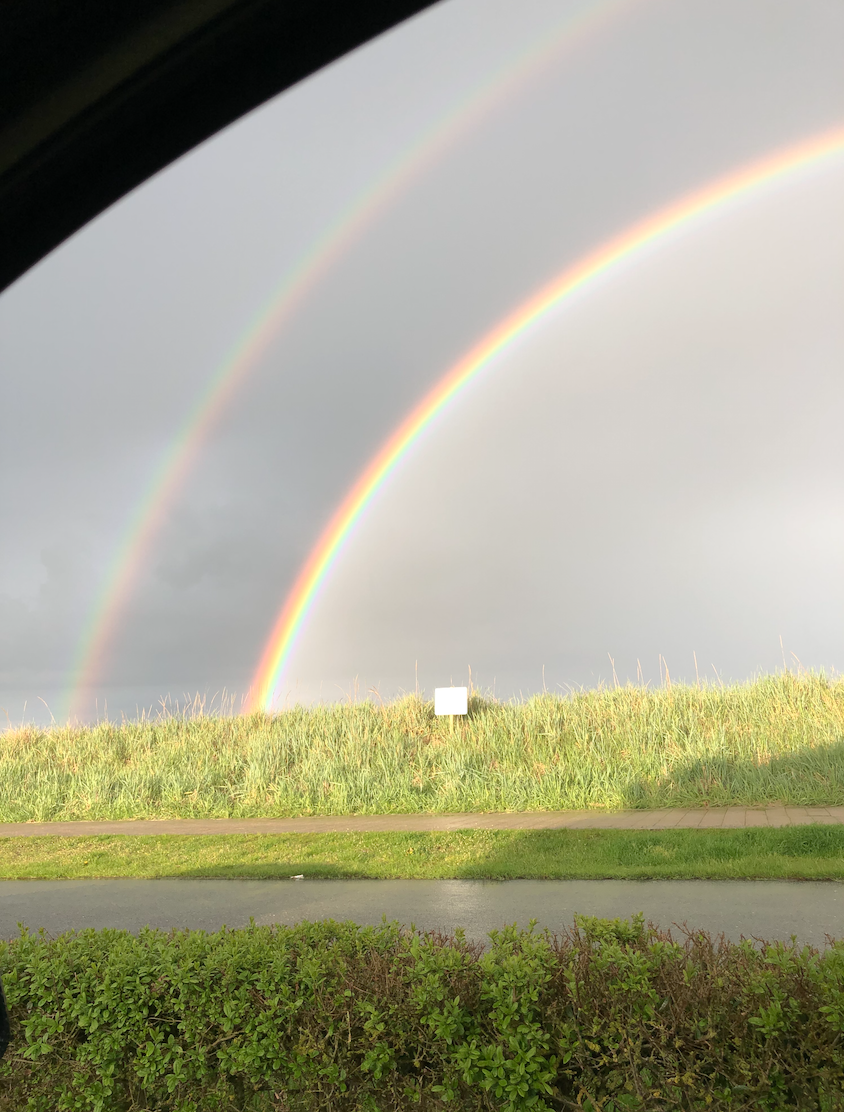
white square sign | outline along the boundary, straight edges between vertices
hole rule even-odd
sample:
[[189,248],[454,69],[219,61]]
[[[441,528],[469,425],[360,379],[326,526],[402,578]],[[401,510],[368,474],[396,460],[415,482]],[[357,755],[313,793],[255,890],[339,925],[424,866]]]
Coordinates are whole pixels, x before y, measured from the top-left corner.
[[468,687],[435,688],[435,715],[466,715],[468,710]]

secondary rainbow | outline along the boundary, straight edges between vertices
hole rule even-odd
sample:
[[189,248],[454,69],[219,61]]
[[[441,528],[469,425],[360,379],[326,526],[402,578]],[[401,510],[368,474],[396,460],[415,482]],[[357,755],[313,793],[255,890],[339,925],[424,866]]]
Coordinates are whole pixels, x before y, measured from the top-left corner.
[[81,700],[101,672],[108,648],[113,643],[131,593],[148,564],[151,550],[208,438],[279,331],[328,272],[394,200],[452,147],[457,139],[552,62],[630,11],[641,7],[645,0],[592,0],[565,17],[420,134],[340,215],[301,257],[255,315],[225,357],[167,449],[125,525],[98,592],[84,622],[69,672],[66,692],[67,718],[82,713]]
[[545,314],[616,267],[691,222],[770,183],[815,166],[844,152],[844,128],[838,128],[791,146],[718,179],[637,224],[575,263],[516,309],[475,345],[412,410],[367,466],[328,523],[299,574],[280,611],[255,672],[246,709],[272,711],[282,676],[298,637],[321,588],[362,513],[419,437],[443,409],[487,366]]

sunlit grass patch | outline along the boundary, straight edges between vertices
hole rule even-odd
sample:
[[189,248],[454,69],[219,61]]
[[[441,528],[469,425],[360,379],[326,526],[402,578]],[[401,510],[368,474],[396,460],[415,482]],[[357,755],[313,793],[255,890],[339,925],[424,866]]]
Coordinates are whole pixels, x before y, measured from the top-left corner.
[[824,806],[844,803],[844,681],[816,674],[785,672],[736,686],[668,686],[655,690],[633,686],[536,697],[508,704],[473,695],[468,716],[451,731],[448,720],[434,717],[432,705],[412,695],[394,702],[295,707],[275,715],[165,715],[157,719],[81,727],[25,728],[5,731],[0,742],[0,821],[157,817],[232,817],[644,808],[783,804]]
[[255,835],[185,835],[0,838],[0,878],[161,877],[238,877],[287,879],[302,874],[308,879],[332,878],[505,879],[509,878],[588,879],[615,878],[765,878],[844,879],[844,826],[812,825],[791,827],[730,830],[559,830],[537,831],[466,830],[447,832]]

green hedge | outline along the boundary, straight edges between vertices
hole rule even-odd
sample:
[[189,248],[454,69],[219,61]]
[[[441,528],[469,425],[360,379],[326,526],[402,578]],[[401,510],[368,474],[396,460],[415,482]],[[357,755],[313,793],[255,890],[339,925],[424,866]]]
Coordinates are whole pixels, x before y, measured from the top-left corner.
[[487,949],[456,936],[407,932],[394,923],[371,929],[330,921],[219,932],[85,931],[52,938],[28,933],[0,945],[0,968],[11,1013],[13,1042],[0,1067],[1,1112],[173,1112],[438,1109],[588,1109],[605,1112],[639,1109],[844,1110],[844,942],[823,951],[783,944],[715,943],[703,932],[688,932],[681,943],[645,924],[641,915],[629,921],[576,917],[574,928],[559,936],[509,927],[491,934]]

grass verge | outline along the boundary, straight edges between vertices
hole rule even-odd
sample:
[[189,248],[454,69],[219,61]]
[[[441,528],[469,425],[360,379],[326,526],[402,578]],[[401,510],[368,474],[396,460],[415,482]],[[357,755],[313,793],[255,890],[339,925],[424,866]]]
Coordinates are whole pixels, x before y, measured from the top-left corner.
[[467,830],[455,832],[257,835],[185,835],[0,838],[0,879],[20,879],[205,877],[228,878],[288,878],[302,873],[307,878],[507,879],[514,878],[573,879],[633,878],[688,879],[844,879],[844,827],[819,824],[775,829],[636,831],[613,830],[499,831]]

